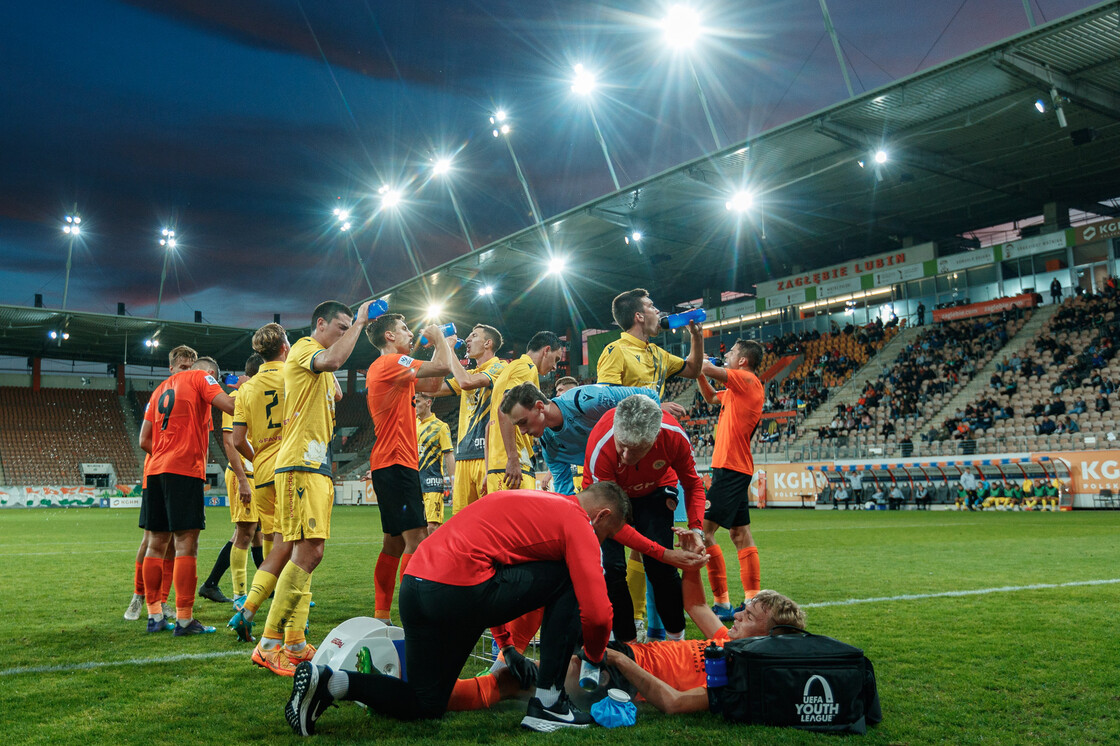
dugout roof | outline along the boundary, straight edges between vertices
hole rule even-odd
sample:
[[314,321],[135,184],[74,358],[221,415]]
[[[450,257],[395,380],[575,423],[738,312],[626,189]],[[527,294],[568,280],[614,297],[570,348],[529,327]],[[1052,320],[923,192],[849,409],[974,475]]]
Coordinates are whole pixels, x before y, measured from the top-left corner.
[[[419,320],[435,300],[462,329],[479,320],[494,321],[519,349],[534,331],[612,327],[609,300],[621,290],[648,287],[663,310],[703,295],[704,290],[750,292],[757,282],[896,248],[905,240],[940,240],[942,255],[965,232],[1039,215],[1049,201],[1106,217],[1120,214],[1119,209],[1101,203],[1120,194],[1120,4],[1109,1],[767,131],[543,221],[381,292],[393,310]],[[156,333],[216,357],[225,370],[240,368],[249,352],[250,329],[0,305],[0,353],[112,362],[163,365],[166,347],[154,353],[142,343]],[[739,220],[724,206],[732,192],[744,187],[756,193],[756,208]],[[1037,98],[1050,102],[1052,87],[1058,94],[1068,126],[1061,128],[1051,107],[1044,115],[1034,109]],[[561,280],[543,273],[550,252],[566,256],[569,267]],[[349,365],[365,368],[373,354],[363,343]],[[878,169],[866,159],[880,146],[889,152],[889,161]],[[48,331],[68,325],[71,341],[51,344]],[[496,286],[492,297],[477,295],[484,283]],[[643,234],[640,244],[623,238],[634,229]]]

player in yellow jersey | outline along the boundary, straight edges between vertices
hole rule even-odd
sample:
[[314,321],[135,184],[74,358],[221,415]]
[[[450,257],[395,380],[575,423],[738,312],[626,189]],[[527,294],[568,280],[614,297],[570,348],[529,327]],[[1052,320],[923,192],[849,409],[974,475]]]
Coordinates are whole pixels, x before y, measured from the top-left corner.
[[[234,529],[232,537],[220,551],[209,576],[198,590],[198,595],[213,602],[241,605],[247,593],[246,586],[248,553],[252,546],[254,565],[259,567],[263,559],[259,530],[259,516],[252,502],[253,464],[237,452],[233,437],[233,414],[223,413],[221,422],[223,450],[228,462],[225,474],[227,501]],[[256,373],[264,360],[258,353],[254,353],[246,360],[244,376],[239,376],[230,396],[236,402],[241,389]],[[219,582],[227,569],[231,569],[234,599],[229,599],[220,591]]]
[[[662,409],[676,418],[682,418],[686,413],[685,408],[674,402],[664,402],[665,380],[674,375],[695,379],[701,373],[704,356],[702,329],[693,322],[688,325],[691,341],[690,352],[687,360],[671,354],[648,340],[660,333],[660,312],[645,289],[637,288],[620,294],[612,300],[612,316],[616,324],[623,330],[619,340],[607,346],[600,355],[596,368],[597,383],[648,388],[656,392],[663,402]],[[640,616],[645,607],[646,589],[644,566],[637,552],[631,551],[627,566],[627,582],[630,588],[636,617]],[[659,623],[651,625],[651,629],[658,627]]]
[[449,426],[432,413],[432,395],[418,391],[415,397],[420,478],[426,518],[429,532],[433,531],[443,523],[444,513],[444,494],[454,477],[455,465]]
[[534,438],[518,431],[509,416],[501,412],[501,403],[505,393],[517,385],[528,382],[539,388],[539,378],[554,370],[564,350],[557,335],[549,331],[540,331],[531,338],[527,346],[527,353],[505,367],[494,382],[491,400],[490,421],[486,442],[487,456],[487,493],[508,489],[535,489],[535,475],[531,465]]
[[485,441],[492,397],[492,386],[505,364],[495,356],[502,345],[502,335],[492,326],[477,324],[465,340],[467,357],[477,364],[468,372],[453,354],[451,362],[452,374],[435,396],[460,395],[458,430],[458,443],[455,453],[456,467],[452,491],[453,498],[452,509],[453,514],[485,494],[486,482]]
[[[645,289],[638,288],[620,294],[612,301],[612,315],[616,323],[623,331],[618,341],[610,344],[603,350],[597,363],[597,383],[648,388],[656,392],[663,399],[666,379],[674,375],[695,379],[700,373],[704,355],[702,329],[694,323],[688,324],[692,343],[687,361],[667,352],[648,340],[659,333],[660,312],[653,303]],[[673,404],[662,408],[678,419],[685,414],[683,407]]]
[[[265,360],[255,376],[242,387],[236,401],[233,422],[233,441],[239,451],[252,453],[254,466],[253,503],[260,519],[260,532],[264,540],[265,557],[253,577],[248,596],[238,607],[228,626],[234,630],[242,641],[252,641],[252,621],[259,608],[274,590],[278,576],[290,558],[291,544],[284,542],[275,521],[275,462],[282,442],[284,402],[284,367],[290,348],[285,330],[277,322],[263,325],[253,334],[252,346]],[[282,629],[271,629],[271,637],[276,640],[282,636]]]
[[[293,543],[291,557],[276,580],[275,599],[269,610],[265,632],[252,657],[254,662],[281,675],[293,675],[297,664],[312,657],[315,649],[306,643],[304,630],[309,607],[311,574],[322,560],[325,542],[329,537],[334,492],[330,443],[334,434],[336,400],[342,393],[333,373],[345,365],[369,319],[369,302],[363,303],[353,317],[348,306],[335,300],[319,304],[311,318],[311,334],[293,344],[284,365],[284,404],[283,437],[275,465],[276,517],[284,541]],[[283,628],[283,642],[269,634]]]

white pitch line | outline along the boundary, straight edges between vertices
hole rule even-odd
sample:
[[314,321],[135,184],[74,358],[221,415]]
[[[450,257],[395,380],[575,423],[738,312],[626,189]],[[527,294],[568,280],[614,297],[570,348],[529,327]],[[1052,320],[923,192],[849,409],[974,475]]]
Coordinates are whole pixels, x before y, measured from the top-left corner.
[[[1120,583],[1120,578],[1068,582],[1056,584],[1038,584],[945,592],[926,594],[909,594],[886,597],[881,597],[801,604],[801,608],[818,608],[851,605],[866,603],[901,601],[948,597],[958,597],[996,593],[1051,589],[1067,587],[1108,585]],[[0,670],[0,677],[12,675],[32,673],[57,673],[129,665],[143,665],[191,660],[203,660],[245,655],[244,651],[223,651],[210,653],[186,654],[154,658],[82,663],[77,664],[34,667],[23,667]]]
[[22,667],[0,670],[0,676],[34,673],[54,673],[96,669],[106,667],[133,665],[144,665],[160,663],[170,663],[188,660],[202,660],[246,655],[245,651],[222,651],[208,653],[188,654],[151,658],[137,658],[117,661],[89,662],[66,665],[27,667]]
[[1049,589],[1080,586],[1093,586],[1115,584],[1120,583],[1120,578],[1095,580],[1077,581],[1055,584],[1036,584],[1020,586],[1009,586],[981,589],[952,591],[924,594],[908,594],[885,597],[881,597],[800,604],[801,608],[816,608],[844,606],[868,603],[916,600],[949,597],[959,597],[999,593]]

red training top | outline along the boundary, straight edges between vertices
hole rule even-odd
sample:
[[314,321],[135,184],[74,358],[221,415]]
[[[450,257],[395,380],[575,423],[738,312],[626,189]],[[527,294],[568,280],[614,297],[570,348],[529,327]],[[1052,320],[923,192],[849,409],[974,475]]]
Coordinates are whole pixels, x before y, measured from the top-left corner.
[[615,481],[632,498],[639,498],[662,486],[675,487],[679,480],[684,488],[689,528],[701,528],[705,506],[705,496],[702,482],[696,471],[691,445],[679,422],[667,413],[663,413],[660,431],[651,450],[635,465],[629,466],[619,463],[614,441],[614,418],[616,410],[612,409],[605,414],[591,431],[588,440],[583,479],[583,489],[598,481]]
[[754,373],[739,369],[728,369],[727,388],[721,398],[722,409],[719,418],[711,464],[713,468],[723,468],[745,474],[753,474],[754,468],[750,442],[760,420],[764,398],[764,389],[762,383]]
[[[407,567],[405,574],[430,581],[457,586],[477,585],[494,576],[498,565],[514,565],[537,561],[560,560],[567,564],[580,609],[585,650],[590,660],[601,661],[611,629],[613,611],[607,593],[599,541],[577,496],[567,496],[533,490],[509,490],[491,493],[466,507],[420,544]],[[496,639],[502,648],[509,643],[508,632],[496,628]]]
[[370,455],[370,469],[378,469],[394,465],[401,465],[415,470],[419,469],[414,395],[416,382],[416,372],[423,362],[402,354],[382,354],[368,368],[366,380],[368,409],[374,424],[376,439]]
[[216,379],[204,370],[191,370],[175,373],[159,385],[151,396],[143,418],[152,426],[152,451],[146,462],[146,474],[153,475],[171,473],[204,479],[210,432],[212,428],[211,405],[214,398],[223,392]]

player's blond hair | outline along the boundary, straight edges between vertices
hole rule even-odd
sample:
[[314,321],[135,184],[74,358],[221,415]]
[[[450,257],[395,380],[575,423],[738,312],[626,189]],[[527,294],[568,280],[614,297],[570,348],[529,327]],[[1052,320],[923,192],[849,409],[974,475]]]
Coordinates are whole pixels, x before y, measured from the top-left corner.
[[800,629],[805,629],[806,621],[806,614],[793,600],[775,591],[766,589],[758,592],[750,602],[752,606],[757,605],[769,613],[769,624],[770,628],[781,625],[796,627]]
[[252,336],[252,348],[268,362],[279,358],[284,347],[288,342],[285,329],[279,324],[274,322],[260,327]]
[[171,350],[168,357],[169,361],[169,368],[175,369],[180,359],[193,365],[198,358],[198,353],[192,348],[186,345],[179,345]]
[[220,371],[220,367],[215,359],[211,357],[205,356],[197,359],[193,365],[193,369],[198,370],[208,370],[212,375],[217,376]]

